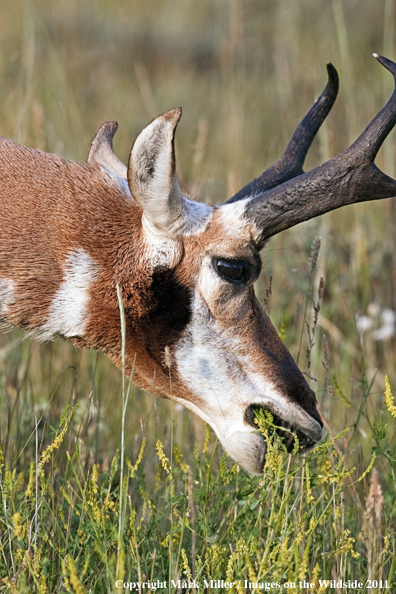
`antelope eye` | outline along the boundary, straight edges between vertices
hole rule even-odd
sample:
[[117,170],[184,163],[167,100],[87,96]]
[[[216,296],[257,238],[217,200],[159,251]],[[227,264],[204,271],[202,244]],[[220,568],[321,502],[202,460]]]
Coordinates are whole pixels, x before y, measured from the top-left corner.
[[219,275],[227,280],[232,282],[236,282],[245,280],[248,271],[246,267],[243,262],[239,261],[227,260],[219,259],[215,261],[215,266]]

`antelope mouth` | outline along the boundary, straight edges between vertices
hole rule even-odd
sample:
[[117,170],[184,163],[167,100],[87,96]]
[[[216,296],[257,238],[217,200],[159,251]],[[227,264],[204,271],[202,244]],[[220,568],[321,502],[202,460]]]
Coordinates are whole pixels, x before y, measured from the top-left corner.
[[257,405],[250,405],[245,412],[245,421],[255,429],[258,430],[258,426],[255,421],[256,417],[256,412],[261,411],[268,411],[271,415],[273,420],[268,429],[268,435],[271,436],[275,433],[281,440],[288,453],[292,453],[295,448],[297,436],[299,446],[298,453],[304,453],[312,449],[318,442],[321,438],[322,427],[322,423],[310,417],[311,422],[308,427],[303,428],[281,417],[268,407]]

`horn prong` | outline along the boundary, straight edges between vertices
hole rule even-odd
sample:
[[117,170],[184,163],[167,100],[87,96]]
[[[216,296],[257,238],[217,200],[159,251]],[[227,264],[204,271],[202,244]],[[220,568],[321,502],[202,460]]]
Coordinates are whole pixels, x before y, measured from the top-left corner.
[[114,121],[106,122],[100,127],[93,140],[88,154],[87,163],[90,164],[97,163],[123,179],[127,179],[127,168],[116,156],[113,149],[113,139],[118,127],[118,123]]

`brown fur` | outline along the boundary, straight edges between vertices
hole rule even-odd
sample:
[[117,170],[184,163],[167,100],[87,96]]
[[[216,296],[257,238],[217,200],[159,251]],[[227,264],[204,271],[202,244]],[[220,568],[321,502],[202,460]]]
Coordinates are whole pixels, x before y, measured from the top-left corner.
[[[147,354],[147,341],[142,335],[142,325],[153,306],[151,288],[152,279],[142,260],[141,209],[123,193],[111,177],[97,167],[65,161],[53,155],[19,146],[3,139],[0,145],[0,211],[1,225],[0,248],[0,275],[12,280],[15,286],[15,300],[10,304],[3,325],[23,328],[35,332],[46,322],[51,302],[62,281],[62,266],[68,251],[78,248],[84,249],[98,265],[98,275],[91,289],[86,336],[72,338],[75,344],[102,350],[121,366],[120,315],[116,292],[116,281],[121,285],[128,322],[127,371],[131,368],[136,351],[138,363],[137,376],[143,376],[140,382],[148,387],[158,366]],[[45,179],[37,175],[38,171],[45,172]]]

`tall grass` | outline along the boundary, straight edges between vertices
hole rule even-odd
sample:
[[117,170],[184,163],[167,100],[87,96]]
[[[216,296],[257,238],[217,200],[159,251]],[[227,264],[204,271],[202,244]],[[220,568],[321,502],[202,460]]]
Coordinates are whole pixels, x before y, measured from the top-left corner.
[[[117,592],[130,587],[142,593],[150,581],[161,591],[178,592],[226,591],[221,581],[233,582],[230,592],[260,592],[272,583],[277,591],[329,591],[323,580],[359,581],[358,593],[380,583],[391,588],[394,581],[395,560],[394,501],[396,485],[393,463],[396,447],[394,435],[396,408],[388,381],[386,407],[379,411],[368,440],[372,450],[371,460],[352,467],[350,463],[354,440],[360,428],[359,423],[316,447],[312,453],[301,457],[287,454],[273,427],[271,414],[256,417],[258,428],[266,437],[268,448],[263,477],[250,476],[218,454],[217,442],[208,432],[203,448],[195,445],[193,458],[183,459],[182,446],[174,445],[172,464],[159,439],[157,443],[156,479],[154,485],[142,468],[145,439],[134,462],[125,457],[126,465],[122,471],[122,452],[117,452],[107,471],[92,462],[84,439],[73,439],[66,450],[65,443],[74,434],[73,420],[77,406],[68,407],[62,412],[58,427],[51,430],[50,445],[40,448],[29,469],[19,474],[0,457],[1,482],[0,536],[2,561],[0,572],[3,592]],[[388,478],[383,489],[376,467],[385,468]],[[369,390],[366,378],[361,376],[362,389]],[[374,586],[373,592],[384,591]]]
[[[277,581],[331,578],[394,579],[394,497],[395,421],[384,404],[385,375],[395,387],[396,338],[378,339],[386,309],[396,311],[395,202],[388,201],[351,207],[308,222],[273,239],[263,252],[263,272],[255,291],[264,299],[272,276],[271,317],[295,357],[304,371],[308,371],[306,319],[312,329],[310,292],[316,293],[320,277],[324,277],[324,293],[309,356],[311,383],[333,435],[350,428],[339,440],[304,458],[290,458],[276,445],[264,478],[250,477],[227,461],[201,421],[175,405],[131,389],[127,403],[128,382],[101,354],[76,350],[66,343],[38,344],[17,332],[0,336],[0,443],[3,454],[0,502],[0,572],[3,591],[113,591],[117,575],[128,581],[191,577]],[[130,3],[20,0],[2,5],[0,21],[0,122],[2,135],[73,159],[85,159],[92,136],[104,120],[115,119],[121,124],[115,142],[116,151],[125,162],[133,140],[150,118],[177,105],[184,105],[177,138],[178,169],[184,184],[198,198],[217,204],[279,157],[298,122],[325,85],[325,63],[330,59],[341,73],[341,94],[307,159],[307,169],[342,150],[381,108],[392,89],[392,82],[370,56],[374,50],[395,59],[394,0],[272,2],[268,0],[198,2],[159,0]],[[394,133],[376,160],[381,168],[394,175]],[[314,236],[322,236],[321,258],[312,272],[308,257]],[[360,321],[364,314],[372,325],[365,331]]]

